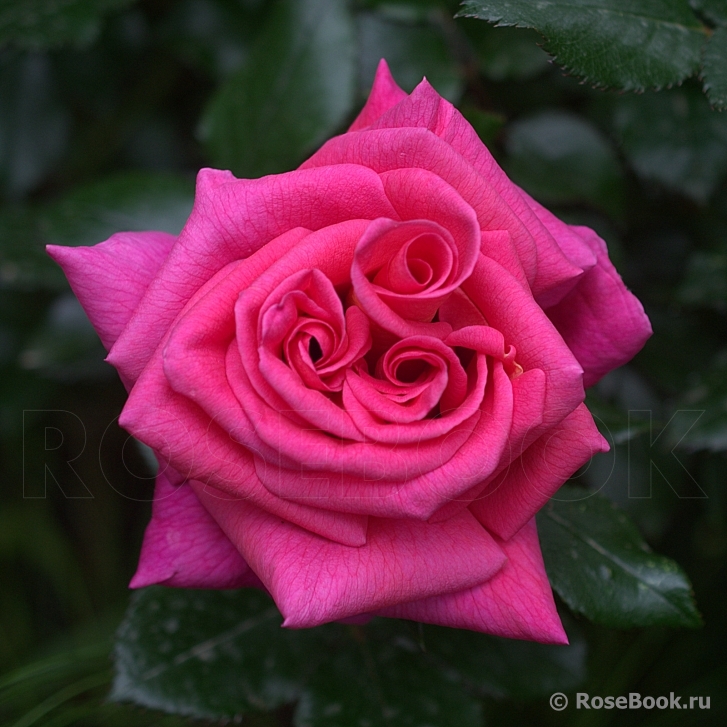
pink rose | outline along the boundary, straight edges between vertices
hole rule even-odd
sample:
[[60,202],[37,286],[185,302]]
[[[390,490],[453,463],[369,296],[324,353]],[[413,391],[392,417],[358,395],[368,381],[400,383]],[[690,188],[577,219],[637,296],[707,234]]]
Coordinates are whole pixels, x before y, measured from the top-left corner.
[[566,226],[509,181],[463,117],[424,81],[408,96],[396,85],[382,61],[369,101],[348,132],[331,140],[295,172],[242,181],[223,171],[205,170],[199,173],[194,209],[178,239],[160,232],[120,233],[92,248],[50,248],[98,331],[130,394],[120,424],[156,451],[160,462],[153,513],[132,587],[161,583],[173,586],[218,588],[261,585],[270,592],[291,628],[378,614],[546,642],[566,643],[543,565],[533,516],[576,469],[606,446],[583,403],[585,387],[634,356],[650,334],[649,321],[610,263],[604,243],[588,228]]

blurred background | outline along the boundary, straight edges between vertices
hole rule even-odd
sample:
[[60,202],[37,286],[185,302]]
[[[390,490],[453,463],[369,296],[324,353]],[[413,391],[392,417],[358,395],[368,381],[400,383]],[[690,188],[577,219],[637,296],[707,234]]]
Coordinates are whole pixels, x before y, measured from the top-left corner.
[[[710,712],[551,711],[546,698],[482,697],[485,722],[491,725],[725,724],[727,672],[727,459],[727,114],[711,110],[695,79],[673,89],[637,95],[592,89],[550,62],[535,31],[493,27],[479,20],[453,18],[459,6],[443,0],[366,1],[362,0],[36,0],[5,3],[0,7],[0,601],[0,720],[6,725],[187,725],[183,719],[106,701],[112,677],[112,638],[124,612],[150,506],[153,471],[147,456],[115,423],[126,394],[61,273],[44,254],[45,244],[96,244],[117,230],[180,230],[191,208],[196,170],[212,165],[250,177],[292,169],[329,136],[344,131],[365,100],[379,59],[385,56],[398,83],[409,92],[424,76],[463,112],[512,179],[564,219],[593,227],[605,238],[617,268],[648,310],[655,334],[636,359],[589,391],[588,403],[614,449],[580,472],[576,483],[601,491],[629,513],[652,548],[678,561],[690,577],[705,625],[697,631],[657,628],[616,631],[569,618],[587,654],[575,679],[590,694],[711,694]],[[245,717],[248,725],[290,725],[290,710]]]

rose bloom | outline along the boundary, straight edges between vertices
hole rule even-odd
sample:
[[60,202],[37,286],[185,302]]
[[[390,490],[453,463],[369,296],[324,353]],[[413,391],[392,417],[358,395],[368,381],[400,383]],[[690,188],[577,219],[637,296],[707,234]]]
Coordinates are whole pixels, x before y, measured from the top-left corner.
[[591,229],[563,224],[508,179],[465,119],[424,80],[409,96],[397,86],[382,60],[368,102],[347,133],[330,140],[295,172],[239,181],[229,171],[200,171],[193,211],[178,238],[162,232],[119,233],[93,248],[50,247],[98,332],[130,394],[119,424],[155,451],[160,462],[153,507],[132,588],[155,584],[199,588],[265,587],[292,628],[383,615],[551,643],[567,643],[543,565],[534,516],[573,472],[606,446],[583,402],[584,388],[631,358],[651,334],[648,319],[609,261],[605,244]]

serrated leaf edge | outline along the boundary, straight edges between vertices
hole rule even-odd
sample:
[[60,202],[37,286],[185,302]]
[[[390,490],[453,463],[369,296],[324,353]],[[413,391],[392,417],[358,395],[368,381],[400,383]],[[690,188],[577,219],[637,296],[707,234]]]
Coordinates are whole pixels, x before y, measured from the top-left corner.
[[[639,93],[649,90],[659,91],[681,85],[684,81],[701,73],[703,64],[693,69],[691,74],[669,83],[649,85],[630,82],[619,86],[598,81],[562,62],[555,53],[548,48],[548,44],[553,41],[543,31],[533,25],[518,21],[504,21],[500,14],[479,14],[475,11],[470,9],[471,4],[466,0],[461,4],[465,7],[456,14],[455,18],[468,18],[486,21],[495,27],[511,27],[534,30],[544,39],[544,43],[541,47],[566,74],[578,77],[582,83],[590,84],[594,89],[607,90],[611,89]],[[706,35],[699,53],[702,58],[712,30],[703,25],[695,15],[696,26],[687,26],[671,21],[666,21],[632,13],[611,11],[621,16],[631,15],[635,18],[642,18],[678,29],[687,33],[700,32]],[[706,86],[703,91],[709,96]],[[721,108],[727,108],[726,104]]]

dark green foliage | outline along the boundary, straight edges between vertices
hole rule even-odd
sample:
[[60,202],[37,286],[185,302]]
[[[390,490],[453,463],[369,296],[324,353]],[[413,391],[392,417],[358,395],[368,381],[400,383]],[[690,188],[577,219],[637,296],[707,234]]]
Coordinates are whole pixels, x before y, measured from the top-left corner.
[[534,29],[543,36],[545,49],[557,64],[595,86],[640,91],[674,86],[697,74],[703,81],[703,89],[713,107],[721,110],[727,107],[727,16],[721,0],[694,0],[689,5],[681,0],[578,0],[571,2],[552,0],[534,3],[527,0],[464,0],[460,16],[478,18],[497,25]]
[[80,186],[54,203],[37,208],[14,207],[0,211],[0,285],[22,288],[45,287],[63,290],[68,286],[62,273],[45,252],[45,245],[50,244],[69,246],[90,245],[107,238],[118,231],[160,230],[175,234],[180,231],[192,208],[193,186],[189,181],[169,174],[134,172],[119,175],[84,186]]
[[678,626],[696,626],[701,624],[691,595],[691,585],[682,570],[671,560],[652,553],[631,522],[606,499],[596,493],[564,486],[537,517],[547,572],[554,589],[573,610],[583,614],[592,621],[614,628],[661,625]]
[[622,172],[612,145],[599,131],[581,117],[559,111],[543,111],[535,116],[515,122],[509,127],[506,143],[508,158],[506,170],[513,180],[528,190],[545,204],[589,202],[593,205],[618,214],[623,204],[622,193],[623,187]]
[[352,109],[355,91],[354,24],[345,0],[279,0],[271,10],[271,15],[250,51],[250,55],[241,69],[222,84],[209,103],[202,122],[201,133],[208,145],[214,164],[246,177],[256,177],[294,166],[338,129]]
[[704,89],[707,93],[710,101],[714,107],[720,110],[727,108],[727,27],[721,26],[716,29],[709,39],[704,50],[703,61],[703,67]]
[[132,0],[24,0],[20,2],[9,0],[4,0],[0,5],[0,45],[11,44],[30,49],[52,47],[69,43],[81,45],[91,42],[98,34],[104,15],[115,9],[131,4]]
[[482,716],[478,696],[486,694],[506,698],[532,698],[577,686],[582,678],[585,651],[579,638],[568,648],[509,641],[488,636],[379,618],[362,627],[333,624],[301,632],[282,629],[280,614],[267,596],[251,589],[234,592],[181,591],[153,587],[136,594],[115,642],[116,672],[112,698],[197,717],[220,718],[276,708],[297,701],[293,722],[298,727],[344,727],[358,723],[404,725],[480,725]]
[[705,30],[686,4],[680,0],[546,0],[534,3],[527,0],[465,0],[462,16],[476,17],[501,25],[537,29],[546,39],[546,48],[558,64],[594,84],[631,90],[640,90],[674,85],[693,75],[699,69],[700,51],[705,39]]

